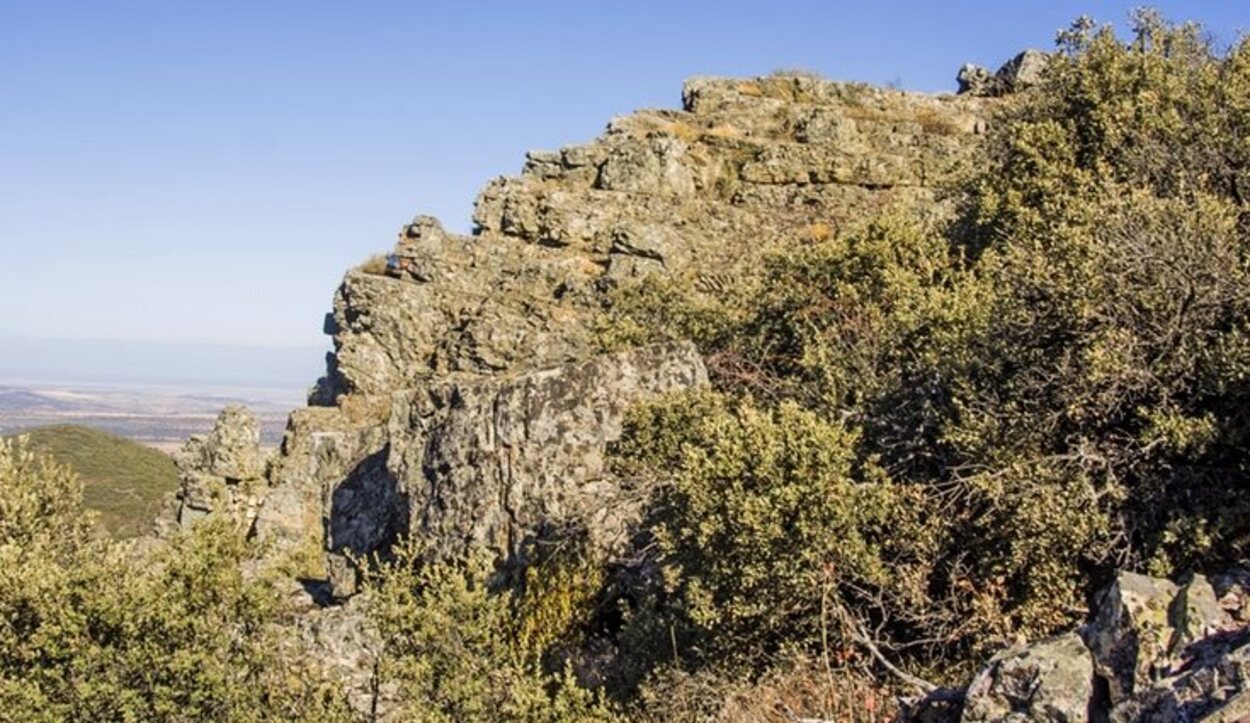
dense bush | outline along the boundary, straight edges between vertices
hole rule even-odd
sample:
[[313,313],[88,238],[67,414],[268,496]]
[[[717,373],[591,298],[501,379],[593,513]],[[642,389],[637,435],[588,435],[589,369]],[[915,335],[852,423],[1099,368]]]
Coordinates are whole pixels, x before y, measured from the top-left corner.
[[[491,584],[493,565],[480,557],[438,564],[424,562],[414,545],[401,545],[391,560],[375,565],[366,597],[371,619],[377,623],[383,642],[381,680],[396,687],[403,705],[402,720],[429,721],[501,720],[564,723],[616,720],[614,712],[600,698],[577,685],[568,673],[546,671],[543,657],[551,642],[567,630],[568,615],[552,614],[542,600],[559,590],[511,592]],[[535,636],[531,616],[541,609],[540,621],[554,626],[542,636]],[[575,581],[556,575],[568,583]]]
[[667,607],[656,608],[694,630],[683,658],[688,665],[713,652],[749,662],[787,646],[818,652],[842,641],[820,628],[820,610],[843,609],[850,642],[874,647],[917,671],[972,662],[1015,635],[1038,636],[1078,621],[1087,597],[1118,567],[1168,574],[1228,564],[1244,557],[1250,537],[1246,411],[1250,368],[1250,228],[1244,200],[1250,145],[1250,43],[1217,53],[1194,25],[1172,26],[1143,11],[1128,44],[1083,19],[1061,36],[1059,51],[1041,86],[1002,105],[978,171],[949,190],[958,207],[952,218],[937,223],[905,208],[890,208],[831,237],[775,253],[762,274],[712,298],[671,281],[647,281],[618,291],[606,325],[606,345],[669,336],[694,338],[708,357],[718,395],[697,394],[638,413],[621,448],[622,470],[657,481],[653,561],[666,571]]
[[347,720],[335,686],[320,678],[310,659],[277,633],[282,611],[277,585],[263,576],[249,577],[243,573],[251,552],[230,524],[209,522],[146,553],[115,542],[91,540],[92,516],[81,507],[81,486],[69,470],[33,455],[20,440],[0,440],[0,709],[6,719],[29,721],[96,720]]

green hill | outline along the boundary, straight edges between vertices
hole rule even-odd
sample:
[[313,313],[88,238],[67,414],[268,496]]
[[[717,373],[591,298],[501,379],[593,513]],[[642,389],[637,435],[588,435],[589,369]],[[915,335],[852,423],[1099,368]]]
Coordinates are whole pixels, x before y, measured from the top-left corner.
[[26,430],[34,450],[47,454],[76,471],[83,481],[85,506],[100,513],[100,523],[113,537],[132,537],[145,533],[165,495],[176,490],[178,483],[173,459],[165,453],[100,430],[74,425],[53,425]]

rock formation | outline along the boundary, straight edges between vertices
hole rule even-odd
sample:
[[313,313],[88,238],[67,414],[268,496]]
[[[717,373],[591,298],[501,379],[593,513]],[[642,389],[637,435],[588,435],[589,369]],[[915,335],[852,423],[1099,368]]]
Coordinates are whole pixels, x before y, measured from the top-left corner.
[[433,218],[418,217],[402,229],[387,269],[363,267],[347,272],[325,327],[336,347],[306,409],[294,411],[255,518],[254,533],[281,548],[325,552],[326,571],[312,564],[307,574],[331,576],[340,595],[353,588],[346,554],[379,551],[402,532],[421,537],[441,555],[479,544],[506,558],[523,559],[526,541],[574,518],[586,518],[606,549],[625,523],[614,500],[630,494],[604,472],[603,449],[619,432],[621,416],[629,406],[649,397],[703,383],[703,364],[689,346],[655,347],[602,355],[591,331],[611,288],[656,272],[715,292],[714,276],[749,273],[767,250],[828,236],[837,225],[887,203],[912,203],[939,209],[936,190],[965,164],[986,124],[986,100],[922,95],[808,78],[775,76],[750,80],[694,79],[683,89],[684,110],[648,110],[611,121],[605,134],[587,145],[529,154],[520,177],[495,179],[477,199],[472,236],[449,233]]
[[[230,514],[278,551],[295,555],[307,585],[326,592],[314,601],[299,588],[304,613],[299,632],[341,672],[361,710],[381,710],[386,694],[373,686],[378,645],[351,596],[356,588],[355,556],[384,551],[401,535],[412,537],[431,557],[453,557],[470,550],[487,550],[505,567],[525,564],[534,544],[555,531],[577,526],[597,553],[611,557],[628,537],[647,492],[613,476],[604,460],[630,406],[706,382],[704,365],[692,345],[675,342],[604,354],[593,333],[611,289],[655,273],[713,295],[720,277],[751,273],[768,251],[827,238],[842,223],[887,204],[909,204],[941,214],[940,188],[973,158],[996,96],[1026,89],[1043,74],[1048,56],[1027,50],[994,74],[972,65],[960,70],[960,95],[929,96],[801,77],[773,76],[750,80],[694,79],[683,90],[683,110],[647,110],[611,121],[604,135],[588,144],[528,154],[520,176],[493,180],[476,200],[473,235],[450,234],[434,219],[420,215],[402,229],[385,269],[366,265],[346,273],[325,326],[336,347],[305,408],[292,413],[279,454],[267,461],[260,452],[256,420],[240,408],[227,408],[210,435],[190,440],[180,455],[179,524],[186,525],[214,510]],[[1250,579],[1243,573],[1173,582],[1125,573],[1105,591],[1085,628],[1002,652],[969,684],[961,716],[964,721],[1234,721],[1250,715]]]
[[1179,586],[1167,580],[1123,572],[1099,598],[1092,620],[1081,630],[1004,653],[989,663],[967,690],[962,721],[981,723],[992,721],[1109,721],[1113,723],[1200,721],[1241,721],[1250,715],[1250,574],[1239,571],[1210,580],[1198,575]]
[[[803,77],[773,76],[750,80],[696,79],[685,84],[682,110],[648,110],[612,120],[603,136],[585,145],[528,154],[520,176],[493,180],[476,199],[473,235],[450,234],[433,218],[419,216],[403,228],[386,268],[365,265],[346,274],[325,325],[335,347],[306,407],[292,413],[280,450],[266,465],[258,452],[254,421],[239,409],[227,410],[211,436],[189,442],[180,462],[183,480],[179,518],[186,524],[212,509],[227,509],[278,553],[294,555],[306,580],[326,580],[339,601],[355,592],[354,556],[385,551],[399,535],[412,536],[433,556],[452,556],[473,548],[491,551],[504,565],[524,565],[534,543],[555,530],[579,525],[593,549],[610,556],[627,536],[646,492],[612,476],[604,460],[628,409],[639,402],[706,382],[704,364],[690,344],[664,344],[605,354],[593,331],[612,288],[658,273],[711,295],[728,275],[751,274],[768,251],[829,238],[838,226],[887,204],[909,204],[940,215],[939,191],[974,155],[992,101],[966,96],[915,94]],[[306,635],[349,671],[375,660],[360,632],[361,618],[350,604],[309,612]],[[348,676],[367,687],[368,674]]]
[[981,97],[993,97],[1023,91],[1039,83],[1046,68],[1050,61],[1050,56],[1038,50],[1029,49],[1020,53],[1004,64],[993,75],[984,67],[969,63],[961,67],[956,77],[960,94]]

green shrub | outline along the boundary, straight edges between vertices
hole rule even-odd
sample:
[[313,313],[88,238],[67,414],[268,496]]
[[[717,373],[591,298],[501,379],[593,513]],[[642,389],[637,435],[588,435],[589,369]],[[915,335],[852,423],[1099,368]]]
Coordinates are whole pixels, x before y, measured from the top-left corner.
[[113,542],[90,539],[92,516],[81,508],[81,486],[67,469],[33,455],[23,441],[0,440],[0,707],[14,720],[346,720],[348,716],[335,688],[310,667],[311,660],[275,629],[281,618],[281,599],[272,580],[243,574],[252,552],[229,524],[208,522],[156,549],[143,553]]
[[1018,635],[1037,637],[1077,621],[1077,611],[1117,566],[1169,573],[1227,565],[1244,557],[1250,537],[1246,484],[1250,355],[1250,228],[1244,194],[1250,145],[1250,42],[1218,54],[1192,25],[1173,26],[1144,11],[1128,44],[1083,20],[1061,36],[1061,51],[1042,85],[1001,105],[980,169],[953,191],[959,201],[953,218],[935,223],[905,208],[890,208],[831,237],[775,253],[759,274],[710,298],[678,280],[620,288],[607,317],[629,339],[687,336],[700,345],[722,397],[687,399],[640,412],[621,446],[623,469],[654,478],[661,487],[652,529],[674,599],[672,615],[693,627],[687,663],[742,647],[765,656],[788,645],[816,651],[829,633],[817,630],[818,561],[832,562],[839,575],[831,604],[871,630],[874,644],[917,670],[963,664]]
[[578,686],[569,672],[546,672],[542,665],[544,639],[536,639],[524,611],[518,612],[518,601],[507,591],[492,590],[489,583],[493,570],[488,560],[475,556],[461,563],[425,564],[413,545],[402,545],[391,560],[375,566],[366,595],[367,606],[383,638],[381,678],[399,687],[404,720],[427,721],[497,720],[553,723],[615,720],[615,715],[599,696]]

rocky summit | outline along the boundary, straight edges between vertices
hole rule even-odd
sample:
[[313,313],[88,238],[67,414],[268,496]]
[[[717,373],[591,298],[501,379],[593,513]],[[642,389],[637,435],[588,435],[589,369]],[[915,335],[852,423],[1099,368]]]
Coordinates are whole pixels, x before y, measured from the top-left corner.
[[[960,171],[988,124],[988,101],[973,97],[919,94],[780,74],[749,80],[697,78],[684,85],[682,110],[648,110],[612,120],[603,136],[585,145],[527,154],[522,175],[492,180],[476,200],[473,235],[450,234],[436,219],[421,215],[402,228],[387,263],[369,263],[347,272],[325,324],[335,348],[306,408],[293,412],[280,451],[268,465],[261,491],[224,477],[219,487],[250,491],[223,496],[246,511],[255,535],[288,549],[322,550],[331,579],[340,595],[353,588],[343,556],[382,550],[401,534],[425,535],[437,551],[481,546],[507,558],[523,557],[525,540],[571,516],[600,516],[623,491],[604,469],[604,449],[618,434],[623,413],[633,403],[705,382],[704,364],[691,346],[653,346],[604,355],[592,329],[612,287],[658,273],[714,295],[720,278],[751,273],[766,250],[827,238],[838,225],[892,202],[939,208],[942,183]],[[208,439],[192,441],[183,455],[183,520],[206,510],[205,479],[222,477],[213,460],[255,423],[231,410]],[[602,519],[592,529],[618,528],[623,521]]]
[[[305,408],[292,412],[280,449],[269,459],[260,452],[256,421],[243,409],[226,409],[211,435],[189,441],[178,461],[182,482],[176,521],[185,526],[214,511],[231,516],[274,551],[295,560],[305,612],[298,628],[353,688],[353,704],[385,719],[386,695],[370,683],[377,648],[354,602],[361,556],[385,552],[401,537],[414,540],[432,560],[479,552],[490,555],[505,576],[523,567],[550,531],[577,525],[604,560],[622,553],[649,491],[616,476],[605,460],[632,405],[707,383],[707,371],[694,345],[677,341],[608,352],[594,333],[613,290],[656,274],[697,293],[716,295],[727,279],[755,273],[765,253],[827,239],[843,224],[895,203],[938,217],[947,211],[942,189],[972,163],[1002,97],[1033,85],[1045,68],[1046,55],[1026,51],[994,74],[973,65],[961,69],[959,95],[926,95],[787,74],[749,79],[698,78],[685,83],[681,110],[647,110],[611,120],[602,136],[587,144],[527,153],[521,175],[492,180],[476,200],[473,234],[457,235],[425,215],[401,227],[392,252],[347,272],[324,325],[335,346]],[[1236,574],[1210,581],[1199,576],[1182,584],[1124,573],[1103,595],[1086,626],[1051,639],[1022,644],[997,656],[958,695],[940,694],[916,707],[918,719],[979,721],[1234,721],[1249,715],[1246,580]]]
[[[682,110],[646,110],[612,120],[603,135],[589,144],[527,153],[521,175],[492,180],[476,200],[472,235],[450,234],[436,219],[421,215],[402,227],[390,256],[347,272],[325,323],[335,347],[305,409],[292,412],[281,447],[271,460],[261,459],[254,418],[241,409],[227,409],[210,436],[190,440],[178,461],[183,482],[177,519],[187,525],[214,509],[233,515],[256,537],[299,559],[301,577],[325,580],[333,599],[344,600],[357,591],[354,558],[387,549],[401,535],[419,539],[433,556],[483,549],[510,566],[520,565],[546,530],[582,523],[594,548],[609,556],[627,539],[646,493],[613,476],[604,461],[627,410],[638,402],[707,383],[703,362],[690,344],[661,344],[604,354],[592,328],[613,288],[658,273],[711,295],[732,275],[750,274],[767,250],[827,239],[839,225],[891,203],[941,209],[941,185],[963,169],[989,123],[989,100],[971,96],[927,95],[799,76],[778,75],[745,80],[697,77],[684,85]],[[324,646],[326,630],[349,630],[350,607],[315,613],[337,623],[311,625]],[[358,660],[361,649],[351,645],[340,658]]]

